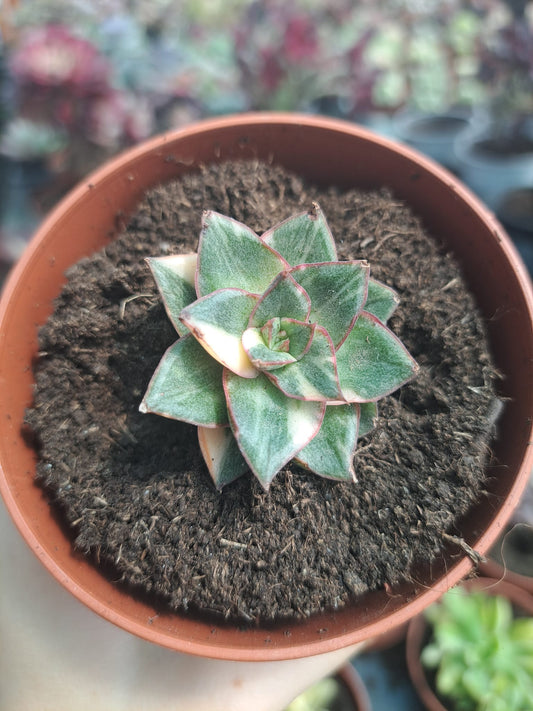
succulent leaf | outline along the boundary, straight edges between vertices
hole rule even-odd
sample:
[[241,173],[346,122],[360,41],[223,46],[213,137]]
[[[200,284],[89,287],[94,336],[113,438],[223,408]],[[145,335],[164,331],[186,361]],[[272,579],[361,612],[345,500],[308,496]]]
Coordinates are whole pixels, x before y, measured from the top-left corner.
[[322,422],[325,407],[323,403],[302,401],[285,397],[262,373],[254,380],[243,379],[224,368],[223,380],[232,430],[245,459],[265,490],[268,489],[275,474],[301,450],[317,433]]
[[[280,334],[284,334],[288,342],[288,352],[298,361],[309,351],[316,326],[316,324],[306,323],[290,318],[272,319],[274,332],[277,332],[277,338],[281,338]],[[267,328],[271,322],[268,322],[266,325]]]
[[203,427],[198,427],[198,438],[201,451],[211,476],[217,489],[220,490],[246,472],[249,468],[241,453],[237,443],[230,428],[226,427],[209,428]]
[[347,402],[364,402],[377,400],[392,392],[415,376],[418,370],[416,363],[396,336],[373,315],[362,311],[347,337],[337,351],[337,367],[342,393]]
[[359,431],[358,436],[362,437],[369,433],[376,427],[378,415],[378,408],[376,402],[366,402],[364,403],[360,403],[359,408]]
[[237,221],[214,212],[211,211],[204,213],[198,251],[198,262],[196,276],[196,288],[199,298],[214,291],[225,288],[239,288],[252,293],[263,294],[274,278],[282,271],[288,268],[286,261],[273,249],[264,242],[248,227]]
[[290,273],[298,283],[305,289],[311,300],[310,322],[315,322],[327,329],[336,347],[343,341],[354,322],[366,299],[369,276],[369,264],[364,261],[352,261],[315,264],[302,264],[293,268]]
[[297,455],[295,459],[298,464],[324,477],[344,481],[356,481],[353,463],[353,458],[357,443],[359,416],[359,405],[349,404],[336,406],[327,406],[325,412],[323,421],[319,433]]
[[272,381],[287,397],[311,401],[338,401],[342,399],[336,367],[335,349],[327,331],[319,326],[315,326],[309,349],[301,359],[296,362],[268,373],[268,376]]
[[385,284],[373,279],[369,279],[368,286],[368,292],[367,299],[364,305],[364,310],[375,315],[384,325],[392,315],[399,303],[399,298],[396,292]]
[[257,302],[258,297],[240,289],[228,288],[219,290],[199,299],[181,311],[180,320],[189,328],[194,336],[212,357],[242,377],[247,378],[256,377],[257,372],[247,355],[242,343],[242,336],[247,327],[250,315]]
[[258,301],[250,317],[249,326],[254,327],[260,327],[273,318],[289,317],[301,321],[308,321],[311,308],[311,300],[303,287],[299,285],[292,275],[287,272],[282,272],[275,279]]
[[287,333],[281,326],[281,318],[277,317],[271,319],[260,329],[259,329],[265,344],[271,349],[281,352],[289,353],[290,344],[290,340]]
[[179,315],[182,309],[196,299],[195,282],[195,275],[197,263],[197,254],[185,254],[146,259],[162,297],[167,315],[181,337],[190,331],[179,319]]
[[[296,360],[286,349],[280,350],[276,350],[271,348],[266,344],[262,333],[263,329],[255,328],[248,328],[244,333],[242,337],[242,343],[245,351],[254,367],[259,370],[273,370],[295,362]],[[283,342],[289,344],[287,338]]]
[[208,354],[190,333],[181,338],[166,351],[150,382],[139,410],[144,413],[152,413],[206,427],[214,427],[228,424],[228,415],[222,383],[222,366]]
[[314,203],[310,211],[291,217],[264,233],[261,239],[275,249],[292,266],[305,263],[330,262],[338,259],[334,240],[325,218],[318,204]]

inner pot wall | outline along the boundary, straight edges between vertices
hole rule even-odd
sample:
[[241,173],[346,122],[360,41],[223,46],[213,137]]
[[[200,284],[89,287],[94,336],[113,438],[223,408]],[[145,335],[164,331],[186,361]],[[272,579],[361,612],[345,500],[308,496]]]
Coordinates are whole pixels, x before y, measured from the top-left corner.
[[451,548],[438,565],[413,571],[418,585],[404,584],[392,596],[381,590],[367,595],[342,610],[313,618],[308,622],[242,629],[190,619],[187,615],[161,614],[148,603],[137,600],[117,588],[81,556],[72,551],[70,538],[57,521],[40,489],[34,483],[35,453],[21,433],[24,412],[32,397],[31,364],[37,353],[37,329],[52,311],[52,302],[61,289],[66,268],[118,235],[146,189],[196,170],[199,164],[233,159],[254,158],[277,163],[320,186],[374,188],[386,185],[409,204],[447,251],[453,252],[486,320],[495,361],[504,375],[500,394],[507,400],[494,449],[498,464],[492,470],[488,486],[492,496],[470,512],[460,530],[467,543],[482,554],[490,548],[519,499],[533,465],[531,442],[533,329],[531,287],[527,273],[511,243],[496,219],[450,174],[422,156],[353,125],[335,120],[280,114],[251,114],[208,121],[156,138],[125,153],[91,175],[62,201],[40,228],[7,283],[0,307],[0,379],[2,391],[0,406],[0,490],[22,535],[50,572],[77,597],[102,616],[141,637],[179,651],[228,659],[287,659],[321,653],[360,642],[399,625],[423,609],[469,572],[473,563],[456,547]]

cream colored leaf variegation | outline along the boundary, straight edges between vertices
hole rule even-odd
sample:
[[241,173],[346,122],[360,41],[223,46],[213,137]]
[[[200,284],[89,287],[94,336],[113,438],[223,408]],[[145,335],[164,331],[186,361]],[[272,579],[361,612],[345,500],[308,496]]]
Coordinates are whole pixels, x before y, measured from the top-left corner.
[[327,406],[319,433],[296,456],[296,461],[301,465],[325,477],[342,481],[357,481],[353,465],[353,458],[357,443],[360,411],[359,413],[359,405],[348,404],[336,406]]
[[276,473],[296,455],[319,431],[325,408],[324,403],[304,401],[288,398],[262,374],[257,379],[248,382],[225,369],[223,379],[232,431],[243,454],[250,467],[265,489],[269,489],[270,484]]
[[186,254],[152,258],[146,260],[151,270],[160,292],[163,297],[163,301],[167,314],[179,335],[184,336],[188,331],[187,327],[179,320],[178,316],[182,309],[186,307],[196,299],[195,278],[197,263],[197,254]]
[[252,378],[258,375],[246,352],[242,342],[242,336],[247,327],[252,311],[259,297],[239,289],[228,288],[216,291],[196,301],[181,311],[180,319],[191,331],[193,335],[211,356],[237,374],[244,378]]
[[419,367],[396,336],[384,325],[398,305],[398,295],[387,286],[369,277],[371,267],[363,260],[339,261],[331,232],[318,205],[268,230],[261,237],[240,222],[211,211],[204,213],[198,255],[181,255],[148,260],[169,317],[181,337],[165,354],[150,383],[139,409],[196,424],[200,448],[217,489],[222,489],[250,469],[266,491],[277,473],[291,460],[321,476],[340,481],[356,482],[353,460],[357,439],[373,430],[377,417],[377,401],[414,377]]
[[219,490],[245,473],[249,468],[229,427],[220,427],[216,428],[198,427],[198,438],[201,451],[211,476],[216,486]]

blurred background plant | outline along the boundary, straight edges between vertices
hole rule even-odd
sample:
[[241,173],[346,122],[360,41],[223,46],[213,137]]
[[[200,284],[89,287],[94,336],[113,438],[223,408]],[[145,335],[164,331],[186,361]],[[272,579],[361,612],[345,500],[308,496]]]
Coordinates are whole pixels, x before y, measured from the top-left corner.
[[438,603],[428,608],[425,614],[431,628],[431,640],[422,650],[421,657],[422,664],[430,669],[435,669],[435,687],[447,707],[461,711],[525,711],[530,708],[533,694],[533,617],[515,616],[512,601],[502,595],[488,594],[482,591],[466,592],[461,586],[447,592]]
[[[85,0],[2,0],[0,7],[1,52],[0,175],[4,193],[2,226],[4,253],[12,241],[6,233],[5,212],[13,206],[8,176],[17,158],[27,164],[29,156],[47,180],[33,181],[30,193],[31,209],[9,221],[8,232],[31,233],[35,223],[72,185],[114,153],[149,136],[202,117],[251,110],[284,110],[322,113],[368,124],[380,131],[391,134],[391,116],[402,109],[434,113],[457,107],[491,106],[509,122],[519,114],[531,112],[532,51],[532,3],[514,0],[512,8],[502,0],[390,0],[378,4],[373,0],[296,0],[290,4],[282,0],[175,0],[100,0],[91,4]],[[507,89],[516,85],[512,100]],[[21,179],[16,180],[16,190],[21,190]]]
[[505,144],[521,136],[525,138],[529,132],[529,140],[533,141],[533,127],[527,125],[533,121],[533,52],[532,11],[531,4],[524,0],[509,0],[510,14],[496,30],[488,35],[480,53],[480,78],[488,90],[487,102],[497,137]]

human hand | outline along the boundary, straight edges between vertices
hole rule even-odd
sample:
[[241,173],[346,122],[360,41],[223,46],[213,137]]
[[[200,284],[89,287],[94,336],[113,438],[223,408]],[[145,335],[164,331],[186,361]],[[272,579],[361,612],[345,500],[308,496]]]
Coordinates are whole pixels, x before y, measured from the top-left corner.
[[31,553],[0,502],[0,711],[248,711],[279,711],[308,686],[338,668],[357,651],[357,646],[299,660],[268,662],[232,662],[202,658],[174,652],[151,644],[130,634],[102,619],[64,590]]

